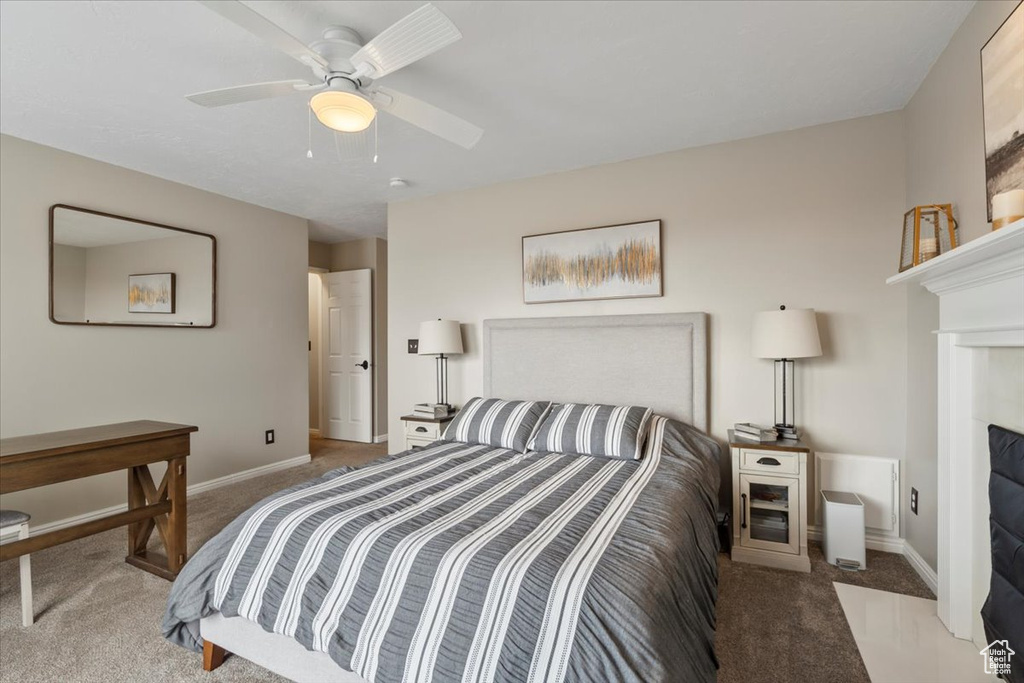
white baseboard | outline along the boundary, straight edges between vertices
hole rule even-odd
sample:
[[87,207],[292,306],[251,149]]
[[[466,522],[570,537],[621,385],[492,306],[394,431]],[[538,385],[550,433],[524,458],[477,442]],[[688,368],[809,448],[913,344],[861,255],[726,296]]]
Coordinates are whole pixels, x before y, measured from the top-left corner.
[[[382,435],[377,435],[372,438],[372,443],[378,444],[383,443],[388,441],[388,437],[387,433]],[[309,431],[311,437],[317,438],[321,438],[321,433],[319,430],[311,429]]]
[[307,454],[276,462],[224,476],[193,485],[187,488],[187,495],[193,495],[225,486],[274,472],[302,465],[311,462],[311,454]]
[[[191,496],[256,477],[305,464],[311,462],[311,456],[308,454],[276,462],[220,477],[188,486],[186,490],[187,496]],[[95,520],[114,514],[128,510],[126,503],[35,526],[30,527],[31,534],[36,535],[62,529],[79,524]]]
[[920,555],[908,542],[904,541],[904,556],[917,573],[935,595],[938,595],[938,585],[937,574]]
[[[867,531],[865,535],[865,544],[866,548],[878,551],[899,554],[904,554],[905,542],[903,538],[892,536],[887,536]],[[815,525],[809,525],[808,530],[808,540],[818,541],[822,541],[822,533],[820,527]]]

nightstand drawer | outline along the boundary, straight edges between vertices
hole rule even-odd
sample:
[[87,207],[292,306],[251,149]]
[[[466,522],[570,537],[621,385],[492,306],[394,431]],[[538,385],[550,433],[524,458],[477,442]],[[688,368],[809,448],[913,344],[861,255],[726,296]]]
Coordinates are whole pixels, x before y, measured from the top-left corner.
[[750,471],[795,474],[799,473],[799,459],[797,453],[747,449],[742,449],[740,455],[740,469]]
[[406,444],[406,450],[408,450],[425,447],[436,441],[436,439],[423,439],[407,436],[405,440]]
[[443,424],[432,422],[405,421],[405,432],[407,436],[431,441],[440,439],[443,430],[447,423]]

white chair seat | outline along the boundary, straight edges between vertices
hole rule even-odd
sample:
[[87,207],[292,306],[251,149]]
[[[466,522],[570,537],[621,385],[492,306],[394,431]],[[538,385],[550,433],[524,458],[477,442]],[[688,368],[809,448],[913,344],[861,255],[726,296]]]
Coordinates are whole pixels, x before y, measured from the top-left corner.
[[[30,556],[26,554],[19,557],[20,567],[20,584],[22,607],[22,620],[25,627],[32,625],[34,618],[32,603],[32,594]],[[29,539],[29,531],[28,522],[30,518],[30,514],[14,510],[0,510],[0,531],[9,528],[18,527],[18,540]]]
[[31,518],[29,514],[24,512],[13,510],[0,510],[0,528],[5,528],[27,523]]

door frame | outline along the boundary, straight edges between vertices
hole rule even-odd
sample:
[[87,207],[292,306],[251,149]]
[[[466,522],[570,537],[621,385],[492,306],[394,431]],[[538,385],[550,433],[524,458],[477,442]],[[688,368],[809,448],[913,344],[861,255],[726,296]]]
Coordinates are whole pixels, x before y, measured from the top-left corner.
[[[376,308],[374,304],[375,278],[373,268],[365,267],[340,270],[319,269],[325,274],[331,274],[365,270],[369,272],[370,288],[370,342],[368,355],[370,379],[369,397],[370,405],[370,440],[365,443],[376,444],[376,366],[377,360],[375,356],[376,330]],[[324,387],[326,383],[328,340],[327,309],[328,295],[326,278],[321,277],[320,335],[321,339],[320,359],[320,428],[321,438],[328,438],[326,429],[327,415],[324,397]]]
[[[317,381],[318,411],[317,420],[318,426],[315,431],[317,438],[323,438],[324,431],[323,427],[325,415],[324,404],[324,378],[323,345],[324,289],[325,285],[322,275],[331,272],[326,268],[309,266],[306,274],[315,274],[319,276],[320,284],[320,290],[318,303],[317,327],[316,331],[318,336]],[[312,436],[314,431],[311,427],[309,431]]]

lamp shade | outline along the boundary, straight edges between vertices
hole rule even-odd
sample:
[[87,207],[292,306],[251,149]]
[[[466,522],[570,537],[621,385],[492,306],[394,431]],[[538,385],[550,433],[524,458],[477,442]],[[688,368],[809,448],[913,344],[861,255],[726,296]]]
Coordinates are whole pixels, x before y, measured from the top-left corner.
[[753,355],[760,358],[781,359],[788,359],[819,356],[822,354],[814,309],[784,309],[773,311],[759,312],[755,314],[753,328]]
[[422,322],[419,328],[418,355],[437,355],[441,354],[450,355],[463,353],[462,337],[459,322],[454,320],[442,320],[438,320]]

